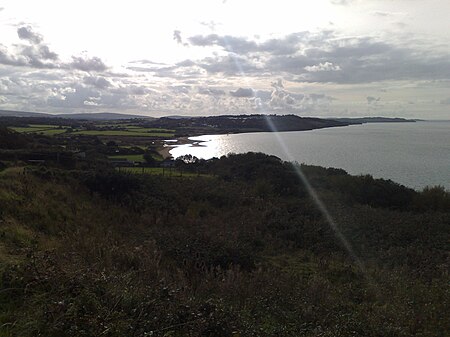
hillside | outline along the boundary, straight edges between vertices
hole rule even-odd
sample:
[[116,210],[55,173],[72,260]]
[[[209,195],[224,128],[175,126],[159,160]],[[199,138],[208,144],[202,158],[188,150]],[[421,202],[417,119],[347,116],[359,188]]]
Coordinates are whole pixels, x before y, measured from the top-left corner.
[[[369,176],[353,177],[340,170],[289,164],[272,156],[250,153],[206,161],[186,157],[176,163],[182,175],[168,176],[124,173],[105,166],[65,169],[60,164],[22,167],[11,165],[0,172],[0,302],[0,336],[324,336],[444,336],[450,322],[444,313],[448,311],[448,243],[450,223],[450,196],[439,187],[417,192],[389,181],[373,179]],[[298,169],[302,172],[326,206],[334,223],[330,223],[298,174]],[[351,246],[351,254],[343,240],[343,236]]]
[[300,131],[317,129],[329,127],[336,127],[349,125],[348,123],[327,119],[307,117],[300,117],[296,115],[268,115],[255,114],[251,115],[227,115],[200,117],[194,117],[178,118],[164,117],[148,123],[149,126],[176,129],[181,136],[207,134],[239,133],[248,132]]
[[34,112],[30,112],[7,110],[0,110],[0,117],[22,117],[29,118],[27,117],[40,118],[62,118],[67,119],[90,120],[119,120],[137,118],[145,118],[152,119],[154,118],[141,115],[128,114],[114,113],[105,112],[97,113],[76,113],[68,114],[70,113],[60,114],[40,113]]
[[359,118],[333,118],[333,120],[351,124],[375,123],[413,123],[418,121],[420,120],[414,119],[397,118],[383,117],[361,117]]

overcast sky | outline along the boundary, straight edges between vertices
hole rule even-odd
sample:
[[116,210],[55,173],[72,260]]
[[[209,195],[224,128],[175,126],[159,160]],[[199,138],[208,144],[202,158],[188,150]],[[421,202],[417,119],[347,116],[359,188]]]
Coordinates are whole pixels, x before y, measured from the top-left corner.
[[334,117],[387,116],[439,119],[450,119],[450,0],[303,0],[249,1],[240,0],[170,1],[102,1],[0,0],[0,109],[46,112],[112,112],[137,113],[152,116],[175,115],[203,115],[249,113],[292,113],[304,116]]

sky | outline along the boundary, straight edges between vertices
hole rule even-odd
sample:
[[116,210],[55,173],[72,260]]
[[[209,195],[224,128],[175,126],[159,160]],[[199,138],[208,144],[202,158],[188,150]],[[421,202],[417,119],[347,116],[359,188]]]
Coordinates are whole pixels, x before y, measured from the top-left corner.
[[0,0],[0,109],[56,113],[109,112],[131,113],[157,117],[169,115],[203,115],[269,113],[324,117],[350,117],[373,116],[437,119],[450,119],[450,0],[284,0],[268,1],[236,0],[146,1],[142,0],[112,1]]

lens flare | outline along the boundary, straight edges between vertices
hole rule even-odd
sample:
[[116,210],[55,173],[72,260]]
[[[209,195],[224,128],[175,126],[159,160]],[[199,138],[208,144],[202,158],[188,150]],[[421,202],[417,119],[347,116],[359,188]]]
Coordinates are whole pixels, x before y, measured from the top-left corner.
[[[303,172],[302,172],[300,164],[294,164],[293,166],[297,175],[305,187],[309,195],[338,239],[360,270],[366,275],[367,275],[365,266],[361,260],[356,254],[350,243],[346,238],[331,215],[327,208]],[[263,114],[268,125],[283,151],[289,162],[295,162],[294,158],[291,154],[289,150],[272,121],[266,114]]]
[[[308,179],[302,171],[300,164],[292,164],[298,177],[305,187],[309,195],[336,236],[356,265],[363,273],[365,277],[369,277],[362,260],[358,257],[350,243],[340,229],[338,225],[331,215],[328,209],[314,188],[310,183]],[[271,130],[278,143],[279,143],[288,161],[294,163],[295,160],[279,133],[276,127],[268,115],[265,113],[262,105],[258,105],[257,107],[259,111],[264,117],[267,124]],[[225,40],[225,42],[229,51],[230,51],[229,56],[232,58],[241,77],[245,81],[246,77],[243,68],[240,64],[238,59],[235,57],[230,44]]]

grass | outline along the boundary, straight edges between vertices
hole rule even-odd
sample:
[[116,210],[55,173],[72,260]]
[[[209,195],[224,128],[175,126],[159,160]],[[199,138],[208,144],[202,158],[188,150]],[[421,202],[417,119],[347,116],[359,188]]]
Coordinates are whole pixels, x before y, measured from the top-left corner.
[[107,127],[112,127],[123,128],[129,131],[133,131],[152,132],[173,133],[176,131],[174,129],[156,128],[150,128],[144,127],[140,125],[120,124],[109,124],[105,125],[101,125]]
[[123,167],[121,168],[117,168],[118,171],[123,172],[127,172],[135,174],[161,175],[167,176],[180,177],[195,177],[199,176],[206,177],[212,177],[209,175],[203,174],[199,174],[188,172],[181,172],[180,170],[173,168],[151,167]]
[[143,150],[145,150],[149,147],[148,146],[134,145],[122,145],[118,147],[121,148],[126,149],[135,148],[133,147],[139,148]]
[[72,134],[86,135],[101,136],[123,136],[146,137],[173,137],[175,133],[170,133],[148,132],[139,132],[119,130],[115,131],[116,130],[80,130],[82,131],[73,132]]
[[66,132],[66,129],[45,129],[47,130],[43,130],[36,133],[38,133],[46,135],[54,135],[61,134]]
[[113,159],[122,159],[120,158],[126,159],[130,161],[139,162],[145,162],[145,161],[142,154],[132,154],[130,155],[118,155],[108,156],[108,158]]
[[58,125],[36,124],[31,124],[27,127],[11,127],[10,129],[20,133],[38,133],[46,135],[53,135],[60,134],[66,132],[66,128],[62,128],[60,129]]
[[31,127],[12,127],[9,129],[11,129],[17,132],[22,133],[33,133],[43,131],[48,129],[43,128]]
[[59,128],[59,125],[42,124],[29,124],[29,127],[34,128],[44,128],[48,129],[46,128],[52,129]]
[[[171,138],[174,137],[175,130],[155,128],[145,128],[137,126],[123,125],[126,130],[82,130],[74,131],[70,134],[81,135],[106,136],[123,136],[146,137]],[[40,124],[31,124],[26,127],[11,127],[10,129],[20,133],[38,133],[50,136],[65,133],[67,129],[64,127],[60,129],[58,125]]]
[[136,126],[127,126],[127,130],[134,132],[148,132],[167,133],[173,133],[176,131],[172,129],[153,128],[144,128]]
[[[316,171],[315,180],[325,183],[318,191],[365,266],[365,271],[360,271],[343,248],[332,230],[298,182],[285,181],[287,166],[256,162],[253,155],[237,161],[223,158],[213,162],[207,172],[217,179],[177,179],[176,170],[158,168],[120,168],[121,174],[104,170],[71,172],[46,167],[5,169],[0,175],[0,336],[193,336],[329,336],[435,337],[448,335],[448,268],[446,242],[449,226],[449,211],[420,213],[373,207],[348,200],[349,193],[328,189],[338,177],[325,175],[330,171]],[[293,192],[280,188],[262,194],[255,184],[261,180],[275,186],[299,187]],[[257,175],[248,178],[248,171]]]
[[[129,161],[140,162],[145,162],[145,160],[143,156],[143,154],[130,154],[126,155],[118,155],[108,156],[108,158],[113,159],[119,159],[123,158],[129,160]],[[151,153],[152,157],[156,160],[158,161],[162,161],[164,159],[159,154],[155,153]]]

